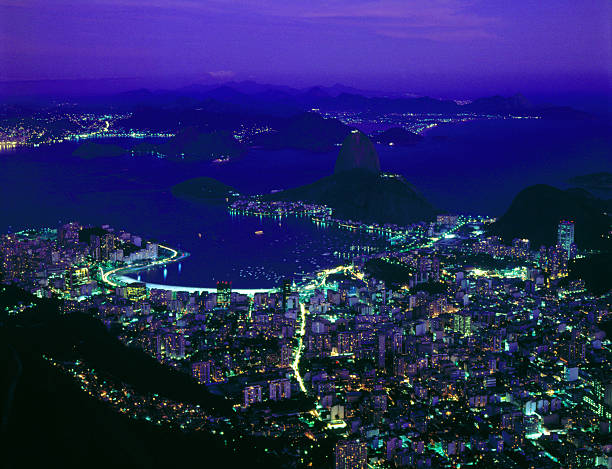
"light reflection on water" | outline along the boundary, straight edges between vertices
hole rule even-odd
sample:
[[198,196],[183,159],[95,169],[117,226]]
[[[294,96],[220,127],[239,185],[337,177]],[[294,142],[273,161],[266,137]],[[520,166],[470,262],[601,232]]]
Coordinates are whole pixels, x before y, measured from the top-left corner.
[[[0,159],[0,213],[0,233],[30,227],[53,227],[72,220],[94,225],[109,224],[189,252],[191,256],[180,264],[167,266],[165,277],[162,269],[140,273],[143,280],[193,286],[214,285],[215,280],[232,280],[236,287],[255,288],[276,285],[280,277],[303,271],[307,272],[350,260],[350,246],[367,246],[371,241],[357,233],[318,227],[306,219],[277,220],[229,215],[225,209],[174,198],[169,190],[172,185],[195,176],[210,176],[235,187],[244,193],[259,193],[306,184],[332,172],[337,152],[314,154],[296,151],[251,151],[242,158],[223,164],[173,162],[145,156],[125,156],[84,160],[71,155],[77,144],[61,144],[50,147],[27,147],[7,148]],[[404,148],[379,148],[382,170],[402,174],[436,206],[451,211],[462,210],[496,216],[504,212],[518,191],[530,184],[541,183],[563,185],[568,178],[591,172],[612,171],[612,134],[609,127],[598,126],[590,122],[557,122],[541,120],[526,122],[501,121],[438,127],[430,132],[422,143]]]

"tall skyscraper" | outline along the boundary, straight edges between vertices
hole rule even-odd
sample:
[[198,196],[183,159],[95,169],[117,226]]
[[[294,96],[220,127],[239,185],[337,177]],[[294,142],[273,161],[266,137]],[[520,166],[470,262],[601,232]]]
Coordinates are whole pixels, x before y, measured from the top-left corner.
[[558,245],[562,246],[567,253],[567,258],[570,259],[573,257],[573,250],[572,246],[574,243],[574,222],[567,220],[561,220],[558,226],[557,241]]
[[471,330],[471,315],[464,313],[455,313],[454,315],[453,326],[454,332],[458,332],[463,336],[468,336],[472,335]]
[[335,451],[335,469],[365,469],[367,466],[367,444],[364,442],[360,442],[357,440],[341,440],[336,444]]
[[587,386],[587,392],[583,397],[584,401],[593,413],[594,413],[599,417],[608,420],[612,417],[612,380],[604,374],[599,372],[587,375],[585,379],[585,383]]
[[282,305],[283,311],[287,312],[287,307],[288,299],[291,294],[292,284],[292,280],[289,278],[285,278],[282,282]]
[[282,367],[286,367],[291,366],[293,357],[293,351],[290,345],[286,343],[283,343],[281,347],[281,357],[280,364]]
[[567,275],[568,263],[568,254],[564,246],[559,244],[548,249],[548,272],[551,278],[556,278],[563,277]]
[[385,355],[386,351],[386,335],[383,333],[378,335],[377,340],[378,338],[378,368],[384,368],[386,363],[386,359]]
[[79,232],[82,228],[82,226],[76,222],[72,222],[61,226],[58,230],[58,239],[59,243],[65,246],[72,243],[75,244],[79,241]]
[[231,300],[231,282],[227,281],[217,281],[217,305],[225,308],[230,306]]
[[540,247],[539,254],[539,258],[538,265],[540,269],[545,270],[547,269],[548,261],[547,251],[547,247],[543,245]]

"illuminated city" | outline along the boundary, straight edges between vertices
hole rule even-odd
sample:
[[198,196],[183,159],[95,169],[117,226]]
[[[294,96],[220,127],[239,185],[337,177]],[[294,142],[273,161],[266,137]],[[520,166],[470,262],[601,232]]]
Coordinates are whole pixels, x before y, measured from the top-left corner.
[[8,47],[0,55],[0,198],[0,436],[3,467],[183,467],[359,469],[457,469],[461,468],[612,469],[612,103],[609,5],[599,0],[581,5],[544,1],[537,8],[522,0],[511,6],[487,2],[318,2],[302,5],[277,2],[187,2],[97,1],[87,6],[61,1],[48,4],[0,2]]

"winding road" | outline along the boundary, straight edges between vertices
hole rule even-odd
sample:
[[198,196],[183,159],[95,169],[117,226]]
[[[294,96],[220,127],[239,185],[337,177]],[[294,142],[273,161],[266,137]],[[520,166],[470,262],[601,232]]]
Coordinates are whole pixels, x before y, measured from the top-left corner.
[[134,272],[156,266],[178,261],[188,257],[188,254],[183,252],[178,251],[170,247],[162,245],[158,245],[159,248],[169,251],[171,255],[151,262],[147,264],[132,266],[124,266],[115,268],[105,272],[99,267],[101,274],[101,281],[113,288],[120,286],[121,284],[115,281],[113,277],[120,275]]

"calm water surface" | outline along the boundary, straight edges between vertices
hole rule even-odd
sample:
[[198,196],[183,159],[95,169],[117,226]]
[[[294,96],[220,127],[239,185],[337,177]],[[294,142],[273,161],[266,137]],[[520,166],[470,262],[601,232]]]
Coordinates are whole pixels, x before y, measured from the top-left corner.
[[[105,223],[165,242],[188,251],[193,255],[180,264],[170,265],[165,273],[160,270],[141,274],[146,281],[194,286],[212,286],[215,280],[230,279],[237,288],[261,288],[276,285],[281,277],[338,263],[336,255],[372,243],[370,237],[333,229],[321,229],[304,219],[277,220],[230,216],[224,208],[174,198],[169,189],[173,184],[194,176],[211,176],[235,187],[243,193],[261,193],[308,183],[332,172],[337,152],[317,154],[295,151],[252,151],[240,159],[224,164],[174,162],[155,158],[127,156],[84,160],[71,156],[76,144],[63,144],[50,147],[26,148],[0,153],[0,228],[2,232],[36,226],[55,226],[59,223],[74,220],[97,225]],[[404,148],[391,147],[379,148],[382,170],[401,173],[435,205],[446,210],[497,215],[503,213],[519,190],[531,184],[544,183],[563,186],[568,177],[598,171],[612,171],[612,134],[611,127],[588,122],[529,120],[477,121],[432,129],[421,144]]]

